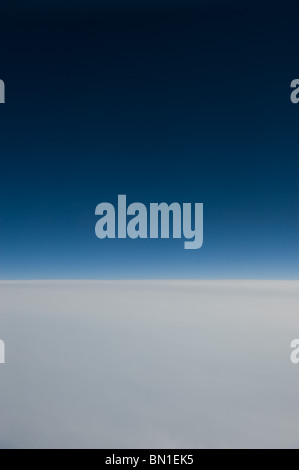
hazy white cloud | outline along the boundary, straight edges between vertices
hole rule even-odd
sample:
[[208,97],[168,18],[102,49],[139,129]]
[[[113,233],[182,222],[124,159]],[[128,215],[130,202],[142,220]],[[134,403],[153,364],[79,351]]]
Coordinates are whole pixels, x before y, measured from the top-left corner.
[[6,365],[0,365],[0,448],[58,447],[151,448],[294,447],[298,447],[299,393],[299,366],[290,362],[290,341],[299,336],[299,281],[96,281],[0,282],[0,337],[6,344]]

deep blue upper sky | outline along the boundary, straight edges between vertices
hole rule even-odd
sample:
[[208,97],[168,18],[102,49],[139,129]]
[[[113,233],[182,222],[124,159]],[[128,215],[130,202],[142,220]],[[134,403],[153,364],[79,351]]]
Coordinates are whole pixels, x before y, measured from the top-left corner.
[[[282,6],[281,2],[191,1],[161,2],[149,1],[142,3],[132,0],[128,2],[53,2],[40,6],[38,1],[16,9],[6,6],[0,21],[0,76],[6,83],[6,104],[0,106],[0,279],[47,278],[298,278],[299,266],[298,231],[299,107],[290,102],[290,81],[299,77],[298,5],[293,0]],[[118,194],[127,194],[129,202],[204,202],[204,246],[199,250],[184,250],[182,240],[98,240],[94,234],[96,204],[105,201],[116,203]]]

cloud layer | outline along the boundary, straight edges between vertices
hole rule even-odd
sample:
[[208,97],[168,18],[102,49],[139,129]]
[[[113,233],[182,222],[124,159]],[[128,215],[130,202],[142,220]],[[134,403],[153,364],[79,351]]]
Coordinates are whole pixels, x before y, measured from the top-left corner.
[[194,448],[297,447],[299,380],[299,366],[290,363],[290,341],[299,336],[298,305],[298,281],[63,281],[33,282],[0,282],[0,337],[6,344],[6,365],[0,365],[0,448],[82,448]]

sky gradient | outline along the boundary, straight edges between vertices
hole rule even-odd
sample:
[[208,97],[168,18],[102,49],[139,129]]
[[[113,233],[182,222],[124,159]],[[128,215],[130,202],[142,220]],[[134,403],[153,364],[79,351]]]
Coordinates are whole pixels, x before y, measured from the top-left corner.
[[[6,104],[0,106],[0,279],[111,279],[136,278],[263,279],[298,279],[299,265],[298,233],[299,107],[290,102],[290,82],[299,76],[297,6],[292,0],[282,9],[278,2],[224,2],[148,2],[142,7],[133,1],[124,6],[121,2],[104,2],[100,7],[93,2],[46,6],[31,5],[26,11],[14,13],[6,6],[1,21],[0,39],[1,45],[0,76],[6,83]],[[117,194],[127,194],[128,203],[137,202],[202,202],[204,206],[204,244],[200,250],[183,250],[183,240],[99,240],[95,235],[95,207],[102,202],[117,203]]]

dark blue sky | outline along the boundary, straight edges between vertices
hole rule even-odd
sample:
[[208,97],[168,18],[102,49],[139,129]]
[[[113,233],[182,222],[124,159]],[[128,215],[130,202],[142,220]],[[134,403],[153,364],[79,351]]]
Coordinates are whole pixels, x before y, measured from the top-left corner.
[[[0,76],[6,83],[6,104],[0,106],[0,279],[47,278],[255,278],[298,279],[299,263],[298,234],[299,107],[290,103],[290,81],[299,77],[298,5],[291,1],[281,7],[281,2],[188,1],[139,3],[132,0],[128,2],[56,2],[40,7],[36,1],[12,12],[7,5],[0,21]],[[128,202],[204,202],[204,246],[198,250],[183,250],[183,240],[98,240],[94,234],[96,204],[105,201],[116,203],[118,194],[127,194]]]

